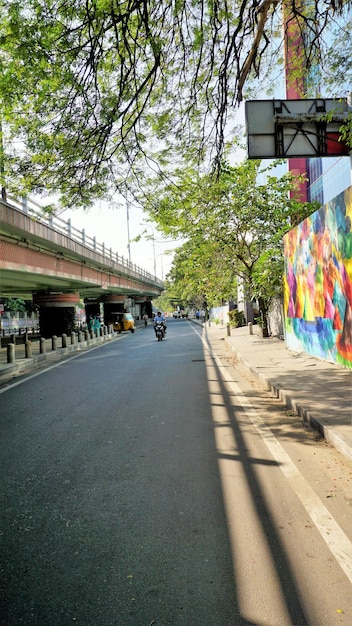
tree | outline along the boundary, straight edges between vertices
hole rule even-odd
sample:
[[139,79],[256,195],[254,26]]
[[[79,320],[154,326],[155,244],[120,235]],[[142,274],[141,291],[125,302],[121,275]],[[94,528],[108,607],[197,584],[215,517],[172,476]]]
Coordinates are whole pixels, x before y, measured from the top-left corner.
[[263,170],[259,161],[246,161],[234,167],[223,164],[218,180],[208,175],[200,177],[190,172],[180,172],[178,185],[172,184],[151,194],[159,199],[146,207],[159,229],[170,235],[188,240],[175,257],[173,270],[170,274],[171,279],[183,289],[183,293],[189,298],[190,293],[205,294],[209,301],[217,305],[222,298],[231,299],[237,279],[242,281],[245,297],[248,301],[255,297],[260,298],[263,318],[268,300],[282,293],[283,257],[282,235],[316,209],[315,204],[301,203],[288,195],[300,182],[289,173],[277,178],[272,171],[275,163]]
[[206,302],[212,303],[212,306],[221,305],[224,299],[228,300],[233,299],[236,292],[236,278],[232,265],[217,242],[210,243],[197,236],[191,237],[185,244],[176,250],[173,265],[168,278],[170,286],[168,290],[178,302],[186,302],[191,309],[203,309]]
[[[284,2],[292,21],[304,32],[304,54],[306,68],[318,61],[325,68],[331,51],[345,60],[350,58],[351,43],[348,19],[351,0],[332,0],[306,4],[292,0],[244,0],[231,3],[208,0],[159,0],[86,0],[0,0],[2,20],[0,26],[0,113],[3,122],[6,156],[4,165],[7,185],[22,183],[23,191],[46,189],[60,193],[65,204],[88,205],[97,197],[112,191],[143,187],[145,172],[159,170],[164,176],[172,174],[175,162],[202,164],[207,170],[220,167],[229,134],[234,135],[232,111],[259,77],[265,79],[267,71],[273,72],[282,56],[281,10]],[[330,24],[336,24],[337,33],[324,43],[326,31],[334,32]],[[345,61],[344,81],[351,75],[351,66]]]
[[23,300],[19,298],[1,298],[0,301],[4,306],[6,311],[8,311],[13,315],[17,313],[22,313],[26,311],[27,309],[26,302]]

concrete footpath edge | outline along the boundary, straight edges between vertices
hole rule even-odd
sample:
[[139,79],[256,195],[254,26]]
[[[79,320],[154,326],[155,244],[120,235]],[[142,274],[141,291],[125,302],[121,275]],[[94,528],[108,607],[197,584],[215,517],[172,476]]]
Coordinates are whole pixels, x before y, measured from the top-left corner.
[[[352,441],[350,435],[350,428],[346,437],[343,432],[339,432],[337,428],[326,419],[313,409],[307,407],[303,400],[297,400],[293,391],[288,389],[283,389],[279,383],[274,378],[267,376],[261,372],[234,346],[232,340],[225,336],[226,345],[240,362],[242,366],[250,372],[258,381],[263,388],[272,393],[273,396],[278,398],[282,404],[304,420],[310,427],[318,432],[326,441],[332,445],[347,458],[352,460]],[[351,408],[351,427],[352,425],[352,406]]]

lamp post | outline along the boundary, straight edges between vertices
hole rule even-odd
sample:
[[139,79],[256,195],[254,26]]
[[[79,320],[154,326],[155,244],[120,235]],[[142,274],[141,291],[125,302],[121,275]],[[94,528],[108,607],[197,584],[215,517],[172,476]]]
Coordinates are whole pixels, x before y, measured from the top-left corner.
[[151,228],[152,233],[153,251],[154,270],[154,277],[156,277],[156,263],[155,246],[155,242],[154,227],[149,224],[145,223],[141,223],[140,225],[145,226]]
[[130,265],[131,263],[131,253],[130,238],[129,219],[129,202],[126,198],[126,206],[127,226],[127,230],[128,244],[127,242],[128,258]]
[[164,280],[164,276],[163,259],[163,251],[161,247],[157,245],[156,247],[160,250],[160,252],[157,256],[156,259],[161,258],[161,276],[162,280]]

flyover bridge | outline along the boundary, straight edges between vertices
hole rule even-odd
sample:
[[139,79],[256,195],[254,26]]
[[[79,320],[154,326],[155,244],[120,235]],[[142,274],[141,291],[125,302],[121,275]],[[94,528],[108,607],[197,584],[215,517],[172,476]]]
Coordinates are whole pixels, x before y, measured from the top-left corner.
[[163,282],[157,278],[105,246],[97,242],[95,237],[88,237],[84,229],[80,231],[73,227],[70,220],[66,221],[55,215],[46,215],[41,206],[36,203],[9,198],[6,202],[0,200],[0,296],[31,299],[40,309],[41,332],[43,324],[49,333],[70,331],[72,310],[84,299],[87,314],[99,315],[104,314],[104,318],[109,324],[109,316],[113,311],[123,311],[127,305],[135,314],[151,308],[150,301],[163,291]]

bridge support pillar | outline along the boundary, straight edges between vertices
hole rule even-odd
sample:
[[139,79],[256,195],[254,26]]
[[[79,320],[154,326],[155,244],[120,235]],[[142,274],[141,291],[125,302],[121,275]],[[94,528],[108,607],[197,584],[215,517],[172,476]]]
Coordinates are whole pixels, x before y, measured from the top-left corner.
[[33,295],[33,301],[39,308],[39,323],[41,336],[48,338],[54,335],[70,334],[74,329],[75,323],[76,307],[80,301],[80,297],[78,293],[55,294],[53,293],[37,293]]
[[125,305],[126,295],[106,294],[101,297],[101,302],[103,303],[104,315],[104,324],[113,324],[116,320],[116,314],[125,312]]

